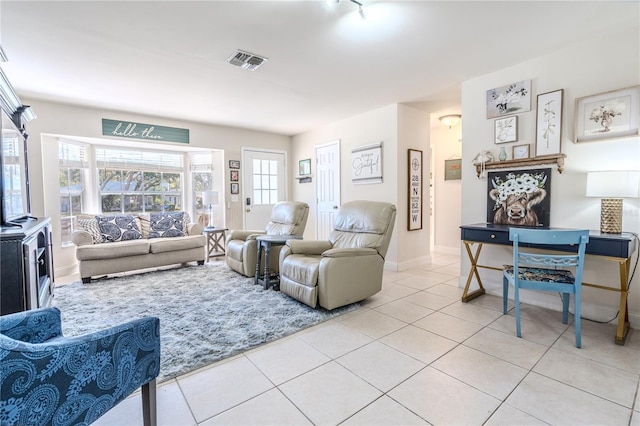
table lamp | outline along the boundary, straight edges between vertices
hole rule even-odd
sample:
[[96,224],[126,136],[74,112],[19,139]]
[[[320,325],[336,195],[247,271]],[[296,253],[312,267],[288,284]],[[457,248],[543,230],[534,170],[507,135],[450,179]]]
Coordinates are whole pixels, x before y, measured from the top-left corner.
[[623,198],[637,198],[640,184],[640,171],[595,171],[597,172],[587,172],[586,196],[591,197],[597,197],[601,198],[601,220],[600,229],[602,233],[620,234],[622,231],[622,214]]
[[213,190],[203,191],[202,199],[203,205],[209,205],[209,219],[208,224],[210,229],[215,228],[213,225],[213,205],[218,205],[219,201],[218,192]]

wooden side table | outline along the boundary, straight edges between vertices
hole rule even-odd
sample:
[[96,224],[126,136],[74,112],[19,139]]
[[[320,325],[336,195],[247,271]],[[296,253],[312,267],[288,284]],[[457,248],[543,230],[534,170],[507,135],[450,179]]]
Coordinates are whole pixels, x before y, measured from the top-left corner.
[[[275,273],[272,279],[272,274],[269,268],[269,263],[270,251],[273,246],[284,245],[288,239],[302,239],[302,235],[261,235],[256,237],[257,243],[257,256],[256,265],[255,284],[262,284],[265,290],[272,286],[274,290],[279,290],[279,278]],[[261,275],[260,267],[262,254],[264,250],[264,270]]]
[[203,231],[206,237],[206,250],[207,254],[206,257],[206,261],[209,262],[210,258],[214,257],[225,256],[225,231],[229,230],[226,228],[220,228],[206,227]]

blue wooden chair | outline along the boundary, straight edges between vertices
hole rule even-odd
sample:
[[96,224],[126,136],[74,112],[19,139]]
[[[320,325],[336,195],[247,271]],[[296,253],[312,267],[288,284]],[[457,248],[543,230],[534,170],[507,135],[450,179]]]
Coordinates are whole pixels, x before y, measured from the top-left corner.
[[145,425],[156,425],[156,378],[159,374],[160,356],[159,319],[154,317],[142,318],[79,337],[66,338],[62,335],[60,310],[56,308],[45,308],[0,316],[0,425],[89,425],[137,389],[142,388],[143,419]]
[[[568,324],[568,313],[570,294],[574,293],[574,319],[576,347],[581,348],[581,325],[580,320],[581,288],[586,244],[589,240],[589,230],[549,230],[543,229],[509,228],[509,238],[513,243],[513,265],[505,265],[503,272],[503,313],[507,314],[508,293],[509,285],[514,285],[514,297],[517,337],[521,336],[519,289],[528,289],[560,292],[563,306],[562,319],[563,324]],[[532,245],[542,248],[549,245],[576,245],[576,253],[566,254],[541,254],[521,251],[521,244]],[[574,270],[564,269],[558,268],[570,268]]]

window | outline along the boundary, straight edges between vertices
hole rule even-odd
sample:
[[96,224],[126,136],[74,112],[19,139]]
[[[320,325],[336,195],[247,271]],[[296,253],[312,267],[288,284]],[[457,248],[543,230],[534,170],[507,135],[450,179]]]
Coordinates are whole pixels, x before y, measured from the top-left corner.
[[275,204],[278,200],[278,178],[277,161],[271,160],[253,159],[253,191],[254,189],[253,200],[254,204]]
[[84,203],[85,185],[85,174],[89,167],[86,154],[86,146],[80,144],[63,141],[59,141],[59,175],[60,197],[61,235],[61,241],[64,243],[70,242],[71,233],[76,230],[77,224],[77,215],[82,212]]
[[203,206],[202,192],[213,189],[213,177],[212,154],[211,152],[190,153],[190,165],[192,181],[192,190],[193,210],[196,216],[196,221],[204,225],[208,225],[208,206]]
[[98,187],[100,206],[102,213],[132,213],[171,211],[178,211],[183,209],[182,197],[183,155],[179,153],[125,150],[100,147],[96,149],[96,164],[98,171]]

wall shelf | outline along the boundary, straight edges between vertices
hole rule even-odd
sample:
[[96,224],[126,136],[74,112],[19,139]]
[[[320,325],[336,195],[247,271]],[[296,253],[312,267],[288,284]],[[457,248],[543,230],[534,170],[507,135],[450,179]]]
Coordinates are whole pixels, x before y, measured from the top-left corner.
[[[485,170],[508,168],[517,167],[553,164],[557,164],[557,169],[559,173],[562,173],[564,169],[564,161],[566,157],[566,154],[558,154],[549,156],[521,159],[487,162],[483,165]],[[478,179],[480,177],[482,170],[482,164],[475,164]]]

